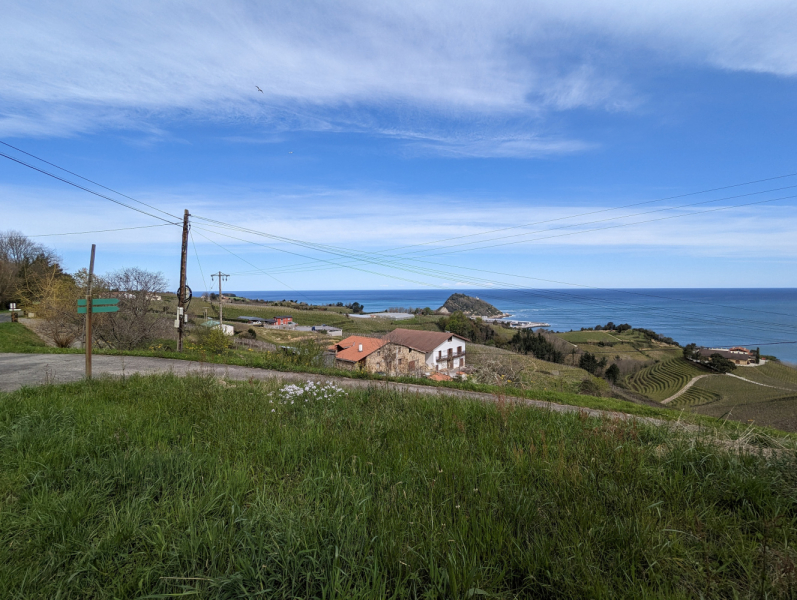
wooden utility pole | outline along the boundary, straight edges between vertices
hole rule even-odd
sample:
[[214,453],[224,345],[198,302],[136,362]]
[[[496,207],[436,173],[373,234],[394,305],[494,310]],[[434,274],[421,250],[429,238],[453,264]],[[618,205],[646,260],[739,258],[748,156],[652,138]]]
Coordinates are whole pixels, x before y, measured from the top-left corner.
[[86,302],[87,306],[85,328],[85,375],[86,379],[92,379],[92,348],[93,344],[92,333],[92,289],[95,255],[96,245],[92,243],[89,272],[88,276]]
[[178,329],[177,352],[183,351],[183,341],[185,322],[184,312],[186,297],[186,281],[187,261],[189,222],[189,211],[185,208],[182,235],[181,263],[180,272],[180,280],[178,294]]
[[230,276],[227,274],[225,274],[220,271],[215,274],[211,274],[211,279],[217,277],[219,281],[219,318],[220,330],[223,330],[223,311],[222,304],[223,306],[222,297],[222,279],[226,280]]

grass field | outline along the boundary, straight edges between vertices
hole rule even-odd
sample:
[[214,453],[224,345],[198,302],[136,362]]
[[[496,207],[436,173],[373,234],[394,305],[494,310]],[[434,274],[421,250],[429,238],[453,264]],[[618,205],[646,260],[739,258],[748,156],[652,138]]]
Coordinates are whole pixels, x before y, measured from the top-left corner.
[[33,332],[22,324],[18,323],[5,322],[0,324],[0,352],[17,352],[21,349],[37,349],[46,347],[46,344]]
[[[436,324],[440,318],[439,314],[427,316],[419,315],[412,319],[401,321],[395,321],[388,319],[367,319],[347,318],[345,314],[331,310],[301,310],[283,307],[264,306],[252,305],[242,306],[235,304],[225,304],[223,309],[225,320],[233,320],[240,316],[255,316],[269,318],[280,315],[291,315],[296,324],[304,326],[320,325],[324,324],[342,328],[345,335],[364,333],[385,333],[397,327],[401,327],[409,329],[422,329],[440,331]],[[207,307],[206,303],[199,302],[195,305],[193,301],[190,313],[201,318],[203,313],[202,308]],[[216,315],[217,305],[214,305],[213,309],[208,311],[210,315]]]
[[631,329],[621,333],[604,331],[577,331],[554,334],[558,337],[578,346],[579,350],[592,353],[606,358],[609,363],[619,360],[629,360],[638,363],[647,363],[654,360],[665,361],[681,356],[682,352],[681,348],[649,340],[641,332]]
[[0,587],[5,598],[257,597],[272,598],[639,598],[784,598],[794,594],[797,532],[795,454],[769,458],[725,452],[707,441],[684,439],[674,431],[501,405],[402,395],[375,388],[332,399],[281,405],[277,384],[220,384],[214,380],[163,375],[35,388],[0,396]]
[[661,401],[671,396],[686,385],[693,377],[709,373],[707,369],[698,366],[682,358],[676,358],[667,361],[655,364],[629,376],[626,381],[627,385],[633,390],[654,400]]
[[732,373],[746,379],[767,385],[784,388],[788,388],[797,392],[797,369],[783,364],[776,361],[770,361],[762,365],[754,367],[748,367],[738,368]]
[[[697,404],[693,409],[696,413],[717,417],[723,417],[793,432],[797,431],[797,393],[790,391],[765,387],[745,382],[735,378],[718,375],[699,380],[693,388],[715,395],[714,402]],[[734,371],[744,376],[757,369],[747,368]],[[770,369],[769,373],[775,372],[782,376],[787,374],[779,373],[779,369]],[[793,370],[780,364],[781,368]]]

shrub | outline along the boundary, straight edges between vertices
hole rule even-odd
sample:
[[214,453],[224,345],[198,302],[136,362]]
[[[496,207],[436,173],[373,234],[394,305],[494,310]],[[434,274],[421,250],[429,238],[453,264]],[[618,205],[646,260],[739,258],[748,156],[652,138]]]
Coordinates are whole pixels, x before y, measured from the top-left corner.
[[231,343],[230,337],[226,335],[221,329],[214,327],[201,327],[197,334],[199,349],[216,354],[222,354],[230,347]]

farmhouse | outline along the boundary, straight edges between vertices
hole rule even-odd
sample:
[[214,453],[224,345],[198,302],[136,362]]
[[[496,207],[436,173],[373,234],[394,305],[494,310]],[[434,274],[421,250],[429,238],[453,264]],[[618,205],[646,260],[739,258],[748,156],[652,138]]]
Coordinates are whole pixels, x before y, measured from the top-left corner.
[[349,370],[362,370],[374,373],[381,373],[391,375],[405,374],[412,375],[421,375],[429,370],[426,366],[424,353],[404,345],[393,343],[384,338],[374,338],[359,336],[349,336],[329,348],[335,352],[335,365],[339,368]]
[[739,347],[736,347],[731,349],[703,348],[698,349],[701,360],[708,360],[714,354],[718,354],[724,358],[730,360],[737,365],[746,365],[755,363],[755,355],[747,349]]
[[467,338],[448,332],[436,332],[412,330],[398,328],[387,334],[383,339],[413,351],[414,360],[420,360],[421,354],[426,370],[433,371],[449,371],[465,367]]
[[275,326],[276,325],[287,325],[292,323],[292,317],[290,316],[277,316],[273,318]]
[[380,371],[381,363],[379,355],[374,354],[385,345],[387,341],[377,338],[371,338],[359,336],[349,336],[329,348],[335,351],[335,366],[342,369],[351,370],[366,370],[372,372]]

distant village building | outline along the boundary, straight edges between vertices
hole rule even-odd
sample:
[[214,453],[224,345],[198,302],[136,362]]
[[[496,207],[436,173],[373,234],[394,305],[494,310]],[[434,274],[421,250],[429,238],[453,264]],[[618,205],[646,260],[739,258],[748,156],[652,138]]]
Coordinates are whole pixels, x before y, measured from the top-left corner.
[[282,325],[287,325],[292,323],[292,317],[290,316],[277,316],[273,318],[274,324],[279,326]]
[[738,365],[742,365],[755,364],[756,360],[755,353],[743,347],[735,347],[730,349],[708,348],[700,348],[698,352],[701,360],[708,361],[713,354],[717,354],[724,358],[729,360]]

